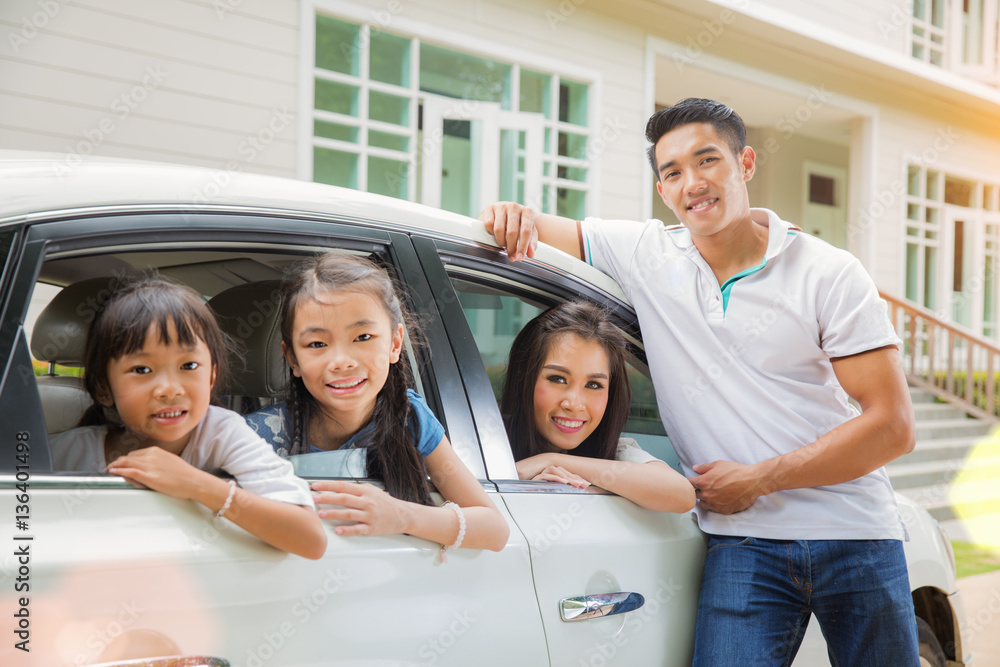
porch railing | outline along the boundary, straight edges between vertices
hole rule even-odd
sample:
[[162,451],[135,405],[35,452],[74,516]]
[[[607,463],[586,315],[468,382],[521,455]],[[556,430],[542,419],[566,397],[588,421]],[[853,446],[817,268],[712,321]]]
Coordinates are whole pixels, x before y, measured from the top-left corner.
[[997,376],[1000,372],[1000,346],[966,328],[940,320],[934,312],[913,303],[879,292],[889,305],[891,319],[903,344],[903,360],[905,373],[910,383],[927,390],[939,398],[961,407],[974,416],[995,421],[1000,420],[1000,400]]

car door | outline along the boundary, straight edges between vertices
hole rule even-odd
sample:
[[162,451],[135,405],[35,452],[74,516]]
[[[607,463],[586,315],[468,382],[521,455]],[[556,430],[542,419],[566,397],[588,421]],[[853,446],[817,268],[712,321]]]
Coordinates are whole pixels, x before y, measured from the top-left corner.
[[[696,604],[705,549],[704,541],[691,516],[647,511],[620,497],[546,482],[519,481],[496,402],[504,363],[513,337],[532,316],[568,298],[581,296],[607,304],[617,324],[634,335],[637,330],[634,314],[622,301],[572,276],[529,262],[511,266],[498,252],[480,245],[418,239],[414,242],[433,288],[470,398],[490,480],[496,482],[505,506],[528,541],[535,587],[552,665],[689,665],[691,660]],[[638,438],[646,449],[677,467],[677,460],[657,414],[640,346],[633,349],[632,376],[637,385],[627,435]],[[622,613],[570,621],[566,617],[577,604],[587,605],[587,598],[612,593],[639,593],[644,604]]]
[[[0,346],[4,382],[0,388],[0,516],[4,517],[0,604],[9,620],[23,610],[24,651],[11,640],[0,645],[0,665],[90,664],[134,653],[215,655],[238,665],[470,665],[488,655],[499,664],[547,665],[545,640],[534,592],[527,543],[486,474],[469,407],[431,293],[407,236],[380,229],[374,224],[351,225],[261,215],[154,213],[83,217],[34,224],[28,231],[4,296]],[[278,551],[193,503],[134,488],[111,475],[53,471],[48,457],[46,427],[24,324],[39,274],[52,280],[93,273],[106,275],[119,268],[156,268],[182,280],[197,276],[206,286],[280,276],[281,268],[298,255],[332,248],[377,256],[398,273],[415,308],[425,316],[428,350],[416,352],[421,386],[463,460],[480,479],[512,527],[508,546],[500,553],[459,549],[442,565],[436,561],[439,545],[406,535],[344,538],[327,528],[328,548],[324,557],[314,562]],[[207,298],[215,288],[201,287]]]

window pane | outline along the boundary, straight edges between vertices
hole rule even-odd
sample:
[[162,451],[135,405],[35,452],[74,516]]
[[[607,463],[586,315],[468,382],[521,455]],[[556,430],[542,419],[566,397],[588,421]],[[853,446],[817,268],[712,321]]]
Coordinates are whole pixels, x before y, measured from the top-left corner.
[[915,166],[908,166],[908,180],[907,191],[909,195],[916,197],[920,196],[920,168]]
[[560,178],[582,182],[585,182],[587,177],[587,169],[583,168],[564,166],[558,166],[558,177]]
[[543,113],[546,117],[550,117],[550,88],[551,76],[527,70],[522,69],[520,81],[520,111]]
[[586,217],[585,207],[586,193],[585,191],[563,188],[558,188],[557,193],[557,215],[577,220],[581,220]]
[[420,90],[454,98],[467,99],[500,103],[503,109],[510,109],[510,65],[504,64],[423,43],[420,46]]
[[359,26],[347,23],[322,14],[316,14],[316,67],[346,74],[357,76],[360,50],[360,30]]
[[409,108],[410,102],[409,98],[373,91],[369,92],[369,119],[405,126],[409,125]]
[[563,132],[558,132],[558,155],[568,157],[580,159],[586,159],[587,137],[579,134]]
[[945,203],[966,207],[972,206],[975,192],[975,184],[971,182],[955,178],[950,176],[945,176]]
[[587,85],[561,79],[559,90],[559,121],[587,126]]
[[937,256],[936,249],[928,246],[924,248],[924,285],[923,306],[933,310],[936,306],[936,300],[935,296],[936,288]]
[[939,200],[940,198],[938,182],[938,173],[933,171],[927,171],[926,180],[926,198],[932,200]]
[[358,128],[350,126],[322,121],[314,121],[314,136],[357,143],[358,139]]
[[368,192],[386,195],[402,199],[408,199],[408,164],[404,162],[369,156],[368,161]]
[[920,220],[920,206],[915,204],[907,203],[907,219],[912,220]]
[[926,14],[927,10],[926,5],[926,0],[914,0],[913,5],[913,16],[920,20],[926,20]]
[[315,109],[329,111],[346,115],[358,116],[358,87],[319,79],[315,80]]
[[318,182],[357,189],[357,168],[358,158],[357,154],[327,149],[314,146],[314,169],[313,180]]
[[518,148],[524,133],[516,130],[501,130],[499,176],[500,180],[499,187],[499,196],[501,200],[522,202],[517,196],[518,175],[523,175],[523,160],[518,159]]
[[918,263],[920,246],[913,244],[906,244],[906,283],[905,294],[907,300],[918,302],[918,275],[919,267]]
[[931,0],[931,16],[929,17],[931,22],[935,27],[944,29],[945,19],[946,0]]
[[368,137],[368,144],[371,146],[404,152],[408,151],[409,141],[409,137],[404,135],[399,135],[391,133],[369,130]]
[[514,337],[529,320],[544,311],[538,306],[524,302],[520,299],[485,286],[481,286],[458,279],[453,279],[453,284],[458,293],[459,299],[488,373],[498,400],[504,377],[504,369]]
[[409,58],[411,40],[393,35],[372,30],[369,75],[371,79],[404,87],[409,87],[410,57]]

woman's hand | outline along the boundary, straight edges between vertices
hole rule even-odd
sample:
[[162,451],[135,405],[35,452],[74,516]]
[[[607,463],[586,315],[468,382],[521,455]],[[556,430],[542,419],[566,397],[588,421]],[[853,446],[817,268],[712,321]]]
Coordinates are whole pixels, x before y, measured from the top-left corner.
[[411,520],[411,512],[409,504],[394,498],[384,491],[372,485],[340,481],[323,481],[311,483],[311,489],[316,492],[314,499],[317,505],[338,505],[338,508],[318,509],[319,518],[357,522],[352,525],[341,525],[334,528],[337,535],[361,535],[398,534],[408,532]]
[[590,486],[590,482],[582,477],[557,464],[557,455],[544,453],[520,460],[516,463],[519,479],[541,481],[549,481],[567,484],[579,488],[585,488]]

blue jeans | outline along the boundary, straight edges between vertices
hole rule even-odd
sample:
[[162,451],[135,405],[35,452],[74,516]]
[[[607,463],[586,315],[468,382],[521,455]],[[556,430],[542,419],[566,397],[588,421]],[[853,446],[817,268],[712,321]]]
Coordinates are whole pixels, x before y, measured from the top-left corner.
[[917,631],[902,543],[895,540],[828,540],[794,541],[710,535],[697,613],[694,667],[789,666],[800,646],[810,615],[815,614],[824,634],[832,667],[907,667],[919,665]]

